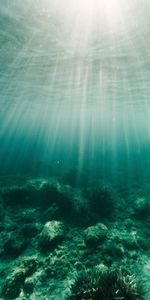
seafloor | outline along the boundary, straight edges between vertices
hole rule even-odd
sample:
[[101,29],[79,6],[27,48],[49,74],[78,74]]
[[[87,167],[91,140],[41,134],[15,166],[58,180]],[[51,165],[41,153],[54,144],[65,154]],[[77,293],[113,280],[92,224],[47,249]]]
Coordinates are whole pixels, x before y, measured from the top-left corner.
[[1,284],[0,299],[37,299],[41,300],[48,299],[60,300],[67,299],[135,300],[142,299],[146,300],[150,299],[150,205],[149,201],[150,191],[148,184],[141,186],[135,185],[128,191],[122,187],[101,181],[86,182],[82,180],[78,185],[66,178],[18,178],[15,182],[10,178],[1,178],[0,197],[0,231],[0,278]]

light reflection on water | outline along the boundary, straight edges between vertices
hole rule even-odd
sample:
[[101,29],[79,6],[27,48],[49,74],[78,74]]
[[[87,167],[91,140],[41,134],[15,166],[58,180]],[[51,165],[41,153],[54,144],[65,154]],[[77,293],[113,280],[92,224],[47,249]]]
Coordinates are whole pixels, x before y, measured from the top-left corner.
[[82,13],[78,14],[77,8],[70,6],[66,9],[63,0],[59,6],[57,0],[54,5],[51,1],[35,1],[27,0],[26,5],[18,1],[1,1],[0,25],[0,42],[1,46],[0,55],[0,95],[1,99],[0,114],[0,120],[1,130],[0,134],[1,148],[0,153],[1,169],[8,173],[15,168],[24,174],[26,166],[36,166],[36,170],[42,166],[48,165],[63,172],[65,169],[75,167],[93,172],[97,169],[104,173],[114,173],[118,170],[123,169],[138,176],[146,176],[149,169],[149,148],[150,144],[149,117],[150,72],[148,64],[150,59],[149,48],[149,20],[148,16],[149,2],[144,0],[141,8],[139,1],[127,2],[121,1],[123,6],[119,8],[119,14],[108,19],[102,13],[94,19],[91,15],[85,14],[87,8],[82,7]]

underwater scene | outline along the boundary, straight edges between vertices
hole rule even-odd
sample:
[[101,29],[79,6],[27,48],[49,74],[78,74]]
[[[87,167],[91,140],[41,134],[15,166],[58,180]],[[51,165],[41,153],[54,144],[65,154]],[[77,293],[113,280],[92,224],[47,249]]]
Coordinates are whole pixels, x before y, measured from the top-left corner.
[[0,0],[0,300],[150,300],[150,50],[150,0],[24,0]]

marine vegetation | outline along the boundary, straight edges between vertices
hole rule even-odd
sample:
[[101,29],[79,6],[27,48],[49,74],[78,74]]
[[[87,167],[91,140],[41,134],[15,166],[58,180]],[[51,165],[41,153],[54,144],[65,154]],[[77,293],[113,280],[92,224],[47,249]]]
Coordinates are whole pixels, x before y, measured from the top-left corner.
[[70,300],[143,300],[135,275],[129,273],[127,270],[119,268],[120,269],[109,268],[111,269],[105,268],[107,269],[101,270],[96,269],[91,271],[90,270],[82,272],[78,275],[72,287],[71,293]]

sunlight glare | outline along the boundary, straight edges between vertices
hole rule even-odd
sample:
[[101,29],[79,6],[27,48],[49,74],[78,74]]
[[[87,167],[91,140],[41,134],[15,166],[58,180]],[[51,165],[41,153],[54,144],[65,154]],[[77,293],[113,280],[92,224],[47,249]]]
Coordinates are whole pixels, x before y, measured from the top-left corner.
[[[124,0],[92,0],[71,0],[73,1],[67,0],[57,0],[53,6],[66,18],[68,18],[73,21],[77,18],[78,22],[85,26],[90,22],[94,23],[95,22],[100,22],[100,23],[109,21],[112,24],[117,22],[121,15],[123,10],[123,6]],[[46,0],[42,3],[45,7],[46,12],[47,11],[51,8],[52,8],[51,4],[52,4],[50,0]]]

